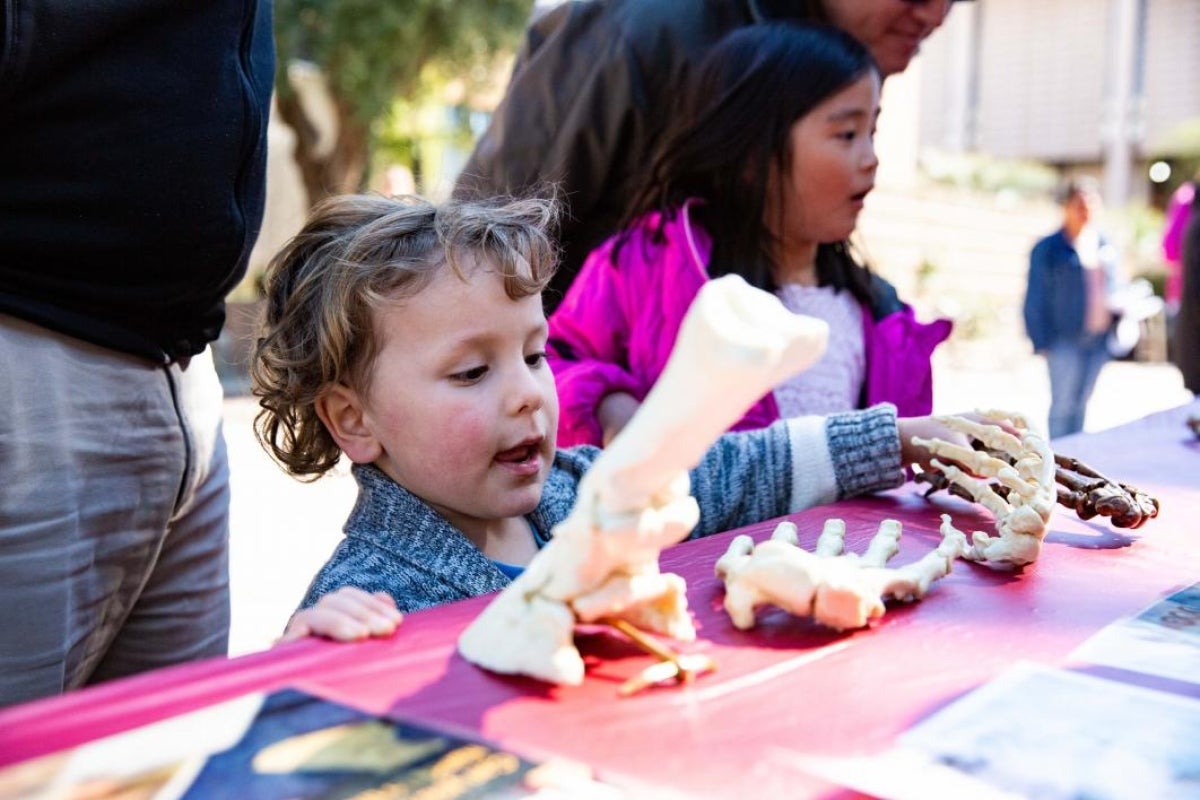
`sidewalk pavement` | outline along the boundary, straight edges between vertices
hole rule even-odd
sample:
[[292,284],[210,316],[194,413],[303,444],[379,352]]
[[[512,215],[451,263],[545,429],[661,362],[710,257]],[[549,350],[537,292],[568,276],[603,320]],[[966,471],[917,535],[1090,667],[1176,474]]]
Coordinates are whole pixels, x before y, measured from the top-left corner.
[[[231,654],[238,655],[268,647],[282,630],[312,578],[341,538],[341,527],[354,503],[356,488],[347,468],[307,485],[288,476],[272,462],[254,439],[252,424],[257,408],[253,398],[241,396],[227,398],[225,429],[232,469],[231,572],[233,607]],[[992,357],[963,351],[940,353],[935,358],[935,413],[950,413],[989,407],[1021,411],[1044,426],[1050,393],[1043,360],[1035,356],[1019,354]],[[1088,411],[1086,430],[1100,430],[1191,401],[1177,370],[1171,365],[1113,361],[1104,368]]]

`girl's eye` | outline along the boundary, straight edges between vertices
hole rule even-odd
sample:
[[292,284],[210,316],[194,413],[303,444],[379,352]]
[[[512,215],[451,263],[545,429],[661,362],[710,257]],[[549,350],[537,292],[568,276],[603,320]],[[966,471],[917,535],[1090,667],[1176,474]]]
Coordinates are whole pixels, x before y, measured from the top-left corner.
[[526,364],[531,367],[537,367],[542,365],[546,359],[546,353],[543,351],[526,356]]
[[487,373],[488,369],[485,365],[455,373],[450,376],[452,380],[464,383],[472,383],[478,381]]
[[853,130],[843,130],[845,131],[840,131],[835,134],[837,138],[849,142],[854,140],[857,135],[857,131]]

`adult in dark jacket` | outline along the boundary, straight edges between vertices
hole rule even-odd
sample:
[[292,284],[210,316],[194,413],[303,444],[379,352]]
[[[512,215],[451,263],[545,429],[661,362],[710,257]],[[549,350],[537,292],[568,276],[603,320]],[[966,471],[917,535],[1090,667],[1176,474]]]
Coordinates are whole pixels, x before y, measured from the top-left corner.
[[454,193],[461,198],[527,192],[556,182],[568,207],[558,234],[563,250],[562,264],[544,295],[548,311],[556,307],[589,252],[615,231],[625,215],[639,173],[646,168],[674,111],[675,95],[707,51],[723,35],[739,27],[770,19],[794,19],[826,22],[846,30],[867,46],[884,76],[902,71],[916,54],[921,42],[943,23],[952,0],[708,0],[681,5],[660,0],[581,0],[561,4],[534,21],[529,28],[506,94],[457,181]]
[[1182,372],[1185,388],[1196,394],[1200,394],[1200,191],[1195,191],[1193,196],[1188,224],[1183,237],[1181,262],[1182,266],[1182,293],[1173,333],[1173,360]]
[[208,348],[223,324],[225,295],[242,277],[264,210],[266,129],[274,63],[269,0],[30,0],[7,4],[0,25],[0,425],[0,706],[105,679],[226,651],[228,635],[228,466],[220,428],[222,396]]
[[1069,180],[1058,192],[1063,211],[1063,227],[1038,241],[1032,250],[1023,313],[1026,330],[1036,352],[1046,357],[1051,393],[1048,426],[1051,439],[1083,430],[1087,405],[1101,370],[1109,358],[1107,339],[1113,320],[1108,301],[1117,286],[1118,255],[1113,245],[1099,232],[1096,219],[1101,200],[1095,182],[1085,178]]

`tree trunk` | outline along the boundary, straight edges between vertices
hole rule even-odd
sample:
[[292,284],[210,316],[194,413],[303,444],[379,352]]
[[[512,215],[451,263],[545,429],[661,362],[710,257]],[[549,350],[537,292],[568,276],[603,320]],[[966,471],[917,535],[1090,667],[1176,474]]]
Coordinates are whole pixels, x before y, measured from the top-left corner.
[[334,100],[337,113],[337,138],[329,153],[318,154],[318,130],[309,118],[295,93],[281,94],[277,100],[280,119],[295,132],[296,140],[294,156],[308,194],[308,207],[327,196],[362,191],[366,178],[369,146],[367,129],[342,102]]

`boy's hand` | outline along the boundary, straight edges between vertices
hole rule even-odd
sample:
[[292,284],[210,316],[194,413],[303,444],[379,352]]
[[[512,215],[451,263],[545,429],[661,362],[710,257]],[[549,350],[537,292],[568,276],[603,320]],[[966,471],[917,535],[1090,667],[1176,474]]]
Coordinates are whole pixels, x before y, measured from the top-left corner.
[[355,641],[373,637],[384,637],[393,633],[402,620],[402,613],[398,610],[392,597],[384,592],[369,593],[354,587],[344,587],[320,598],[315,606],[295,612],[277,644],[291,641],[308,636],[319,636],[341,641]]

